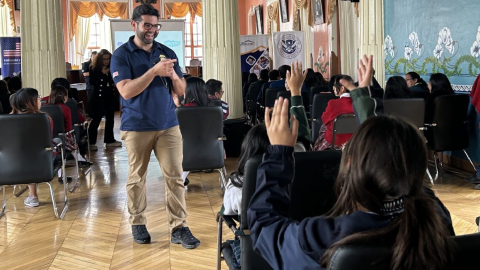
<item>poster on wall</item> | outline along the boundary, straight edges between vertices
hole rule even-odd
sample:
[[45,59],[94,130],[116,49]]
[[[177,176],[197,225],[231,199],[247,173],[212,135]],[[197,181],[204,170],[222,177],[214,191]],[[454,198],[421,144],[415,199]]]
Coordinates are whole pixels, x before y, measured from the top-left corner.
[[258,76],[261,70],[270,68],[270,61],[268,47],[268,35],[245,35],[240,37],[241,68],[242,72],[254,73]]
[[[385,57],[385,68],[386,78],[393,76],[402,76],[409,72],[417,72],[427,83],[431,74],[440,73],[447,75],[455,91],[470,91],[474,81],[480,72],[480,18],[476,9],[470,8],[478,3],[478,0],[466,0],[465,5],[459,5],[447,0],[439,0],[434,2],[420,1],[411,1],[410,5],[405,6],[401,1],[385,1],[384,7],[385,27],[384,47]],[[414,19],[403,25],[394,22],[405,21],[405,18],[425,18],[425,10],[435,10],[426,21]]]
[[304,33],[300,31],[293,31],[291,32],[277,32],[273,33],[273,54],[274,68],[276,69],[283,65],[290,65],[293,61],[297,60],[305,64],[304,53],[303,54],[304,46]]
[[21,69],[21,44],[20,37],[0,37],[0,47],[2,59],[2,65],[1,74],[3,78],[11,76],[15,76],[20,73]]

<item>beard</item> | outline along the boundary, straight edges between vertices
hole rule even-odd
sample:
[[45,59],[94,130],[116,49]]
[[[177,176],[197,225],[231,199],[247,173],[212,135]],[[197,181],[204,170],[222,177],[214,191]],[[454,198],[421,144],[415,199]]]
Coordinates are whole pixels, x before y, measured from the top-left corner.
[[[153,43],[153,40],[158,36],[158,32],[155,31],[151,32],[143,32],[138,29],[137,28],[136,35],[144,44],[149,44]],[[153,34],[153,39],[147,38],[147,35],[148,33]]]

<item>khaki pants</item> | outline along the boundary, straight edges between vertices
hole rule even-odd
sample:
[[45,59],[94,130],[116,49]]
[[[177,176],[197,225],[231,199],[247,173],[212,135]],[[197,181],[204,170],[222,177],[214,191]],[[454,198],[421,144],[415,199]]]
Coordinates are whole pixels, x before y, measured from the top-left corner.
[[160,165],[165,182],[166,211],[170,229],[181,226],[186,226],[186,218],[187,216],[185,198],[185,191],[182,178],[183,143],[179,125],[165,130],[140,132],[132,131],[121,131],[121,137],[125,144],[128,153],[129,167],[129,175],[127,183],[128,210],[130,215],[129,222],[133,225],[143,225],[147,223],[144,214],[146,207],[146,189],[145,185],[147,169],[150,159],[151,151],[153,150]]

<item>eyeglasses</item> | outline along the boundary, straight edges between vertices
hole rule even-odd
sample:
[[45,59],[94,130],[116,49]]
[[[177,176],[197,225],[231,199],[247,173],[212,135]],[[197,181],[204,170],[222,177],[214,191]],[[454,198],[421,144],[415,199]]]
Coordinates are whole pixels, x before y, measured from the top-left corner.
[[43,97],[44,96],[38,95],[38,99],[41,100]]
[[[161,24],[152,24],[143,22],[145,23],[143,23],[145,30],[150,30],[153,26],[154,30],[160,30],[162,26]],[[140,24],[142,22],[140,21],[135,21]]]
[[405,81],[414,80],[411,78],[406,78]]

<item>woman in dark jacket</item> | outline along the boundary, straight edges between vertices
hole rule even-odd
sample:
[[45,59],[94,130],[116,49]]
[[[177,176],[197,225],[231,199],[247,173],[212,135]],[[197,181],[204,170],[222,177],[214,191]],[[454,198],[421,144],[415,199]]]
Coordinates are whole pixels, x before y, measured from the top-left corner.
[[104,142],[106,146],[119,147],[123,144],[115,140],[113,132],[114,124],[114,112],[115,104],[118,100],[115,93],[114,84],[110,71],[110,66],[111,54],[108,50],[102,49],[92,63],[90,69],[90,83],[93,88],[93,94],[90,100],[91,104],[89,113],[92,118],[89,128],[90,150],[97,151],[97,145],[96,147],[98,128],[102,118],[105,114],[105,125]]

